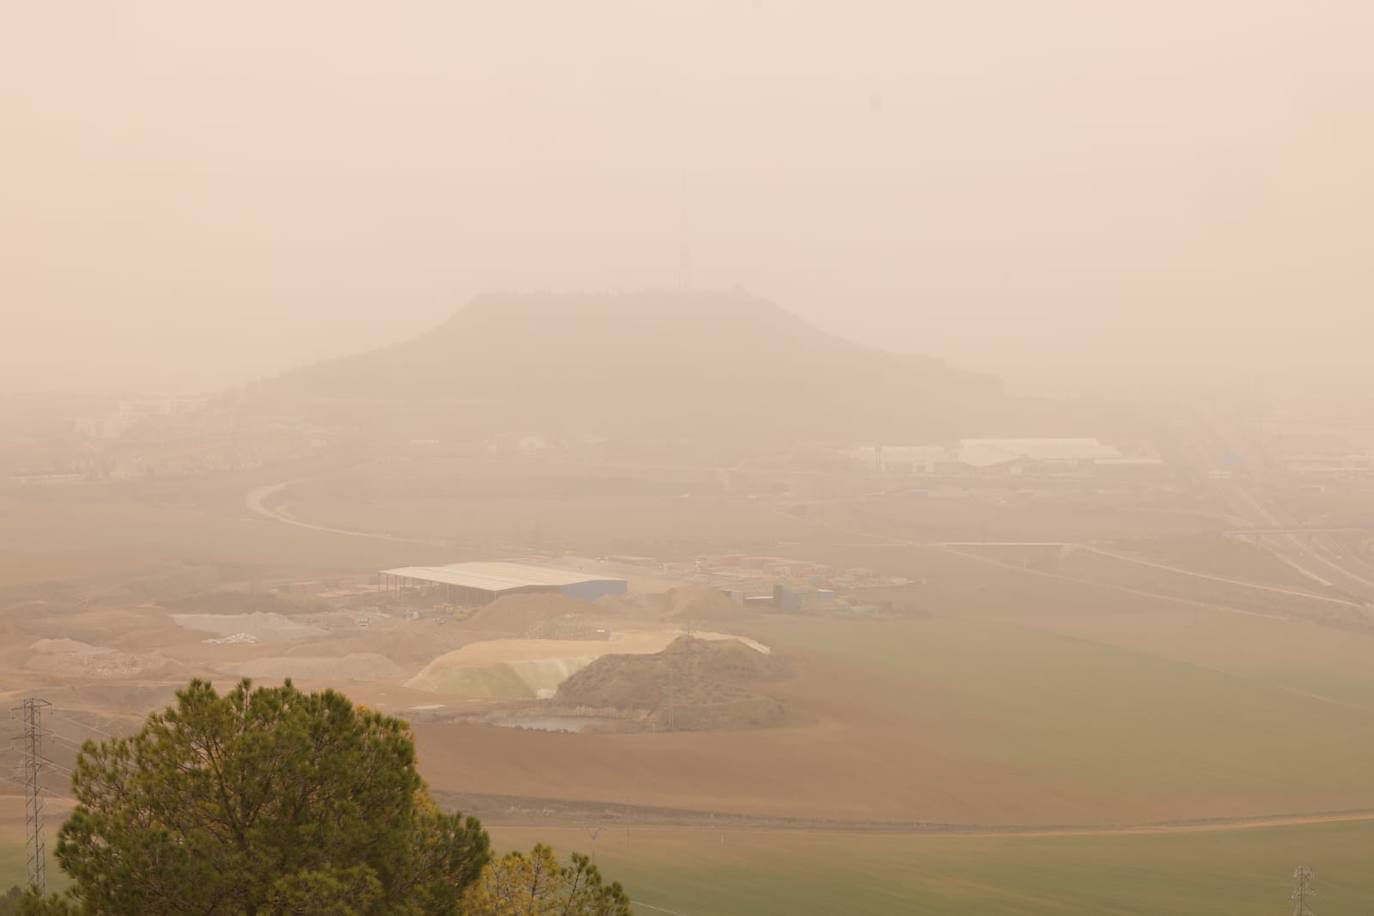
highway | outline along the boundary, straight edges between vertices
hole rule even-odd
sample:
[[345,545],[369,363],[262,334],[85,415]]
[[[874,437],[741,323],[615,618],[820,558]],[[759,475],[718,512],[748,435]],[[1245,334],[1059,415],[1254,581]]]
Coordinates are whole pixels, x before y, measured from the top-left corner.
[[1284,482],[1285,471],[1269,454],[1260,435],[1239,419],[1225,418],[1196,407],[1189,410],[1176,445],[1199,479],[1212,488],[1233,516],[1245,521],[1228,530],[1228,534],[1248,539],[1270,552],[1293,569],[1324,588],[1374,611],[1374,568],[1338,539],[1341,534],[1364,533],[1362,529],[1345,529],[1330,527],[1308,527],[1303,519],[1292,518],[1269,496],[1274,487]]

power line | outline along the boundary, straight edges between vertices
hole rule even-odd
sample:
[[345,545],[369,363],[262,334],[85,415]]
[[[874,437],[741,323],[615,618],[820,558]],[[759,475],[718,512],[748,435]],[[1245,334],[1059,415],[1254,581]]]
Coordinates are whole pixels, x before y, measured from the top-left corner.
[[111,738],[120,737],[107,729],[101,727],[78,721],[69,717],[49,712],[50,718],[59,721]]
[[18,779],[9,777],[0,777],[0,780],[2,780],[9,785],[19,789],[27,790],[27,786]]
[[678,911],[665,908],[646,903],[636,899],[634,902],[635,907],[648,909],[673,916],[687,916]]
[[61,734],[54,732],[49,732],[47,736],[66,745],[70,748],[80,752],[83,748],[83,742],[78,741],[67,737]]

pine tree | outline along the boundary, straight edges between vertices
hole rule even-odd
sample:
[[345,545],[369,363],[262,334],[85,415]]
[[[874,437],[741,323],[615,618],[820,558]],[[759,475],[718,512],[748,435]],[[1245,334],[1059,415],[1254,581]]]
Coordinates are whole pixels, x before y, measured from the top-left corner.
[[457,913],[464,889],[478,878],[490,855],[487,835],[475,819],[443,814],[431,801],[417,772],[412,738],[405,722],[359,708],[335,691],[305,694],[290,685],[254,689],[246,680],[222,697],[206,682],[196,681],[178,694],[175,706],[152,716],[137,735],[84,745],[72,780],[78,807],[60,831],[57,860],[75,882],[70,895],[86,911],[167,916],[195,913],[231,916]]
[[469,890],[463,911],[468,916],[631,916],[630,901],[618,883],[605,884],[596,866],[586,856],[573,853],[571,865],[561,865],[549,847],[537,844],[529,855],[514,852],[490,863]]

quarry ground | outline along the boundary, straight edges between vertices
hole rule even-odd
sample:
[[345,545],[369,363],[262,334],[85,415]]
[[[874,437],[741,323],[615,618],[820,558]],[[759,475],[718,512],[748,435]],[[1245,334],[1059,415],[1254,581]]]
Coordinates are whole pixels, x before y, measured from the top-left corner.
[[[1374,808],[1374,633],[1340,617],[1339,602],[1288,567],[1219,535],[1227,510],[1202,495],[1149,496],[1129,489],[941,496],[768,469],[735,472],[728,488],[716,472],[649,465],[616,470],[475,463],[458,474],[419,462],[398,473],[370,466],[207,479],[0,489],[0,687],[10,698],[38,693],[54,702],[52,759],[68,767],[80,741],[130,729],[191,676],[294,678],[304,686],[337,686],[363,703],[412,715],[424,774],[437,792],[491,822],[498,845],[527,845],[537,836],[594,854],[652,912],[1261,913],[1283,905],[1291,868],[1305,861],[1331,880],[1326,909],[1373,896],[1374,825],[1359,818]],[[459,700],[411,681],[447,652],[493,653],[489,639],[518,637],[496,625],[377,616],[288,583],[356,584],[374,569],[558,548],[592,556],[614,552],[673,557],[738,549],[869,568],[911,580],[884,593],[901,613],[867,618],[743,612],[711,629],[752,638],[790,661],[794,676],[766,685],[796,716],[780,727],[668,733],[552,733],[453,720],[486,713],[502,696]],[[681,623],[623,611],[587,618],[653,641]],[[20,870],[17,799],[1,799],[0,869]],[[244,495],[289,479],[304,481],[275,492],[272,510],[320,527],[300,527],[253,512]],[[941,545],[969,540],[1055,542],[1051,547],[992,549]],[[231,618],[194,630],[174,615]],[[256,642],[207,643],[247,632]],[[768,496],[779,479],[789,487],[785,499]]]

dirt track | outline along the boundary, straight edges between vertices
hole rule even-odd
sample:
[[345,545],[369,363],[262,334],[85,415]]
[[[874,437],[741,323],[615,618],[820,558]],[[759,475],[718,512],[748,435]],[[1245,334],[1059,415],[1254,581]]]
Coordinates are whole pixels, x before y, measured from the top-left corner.
[[1106,550],[1085,544],[1074,545],[1079,549],[1120,561],[1162,570],[1172,573],[1246,588],[1255,589],[1307,600],[1322,601],[1358,609],[1361,605],[1347,600],[1313,593],[1200,572],[1144,559]]
[[[1326,824],[1374,822],[1374,809],[1311,813],[1278,814],[1101,826],[1085,825],[1042,826],[1014,825],[981,825],[895,821],[857,821],[739,815],[729,813],[597,805],[578,802],[561,802],[538,798],[517,799],[506,797],[491,799],[481,796],[449,796],[447,800],[470,813],[481,813],[486,820],[508,826],[560,824],[564,826],[606,824],[629,827],[671,826],[675,828],[721,830],[784,830],[805,833],[834,833],[948,836],[985,838],[1016,837],[1074,837],[1195,834],[1310,826]],[[520,817],[524,808],[539,812],[539,817]],[[515,814],[502,818],[501,809]]]
[[1184,822],[1138,825],[1105,828],[1019,829],[1014,828],[960,831],[961,835],[988,837],[1015,836],[1037,837],[1066,836],[1167,835],[1308,826],[1331,823],[1374,821],[1374,811],[1353,811],[1308,815],[1279,815],[1194,822]]

